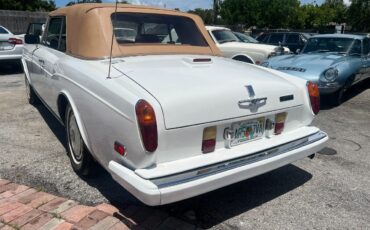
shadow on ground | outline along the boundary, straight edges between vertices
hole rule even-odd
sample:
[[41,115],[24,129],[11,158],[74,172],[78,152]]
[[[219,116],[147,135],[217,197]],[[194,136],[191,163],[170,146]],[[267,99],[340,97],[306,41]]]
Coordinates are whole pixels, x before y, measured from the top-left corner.
[[[159,207],[148,207],[139,201],[112,179],[108,172],[101,168],[98,169],[98,175],[93,178],[80,178],[87,182],[90,186],[97,188],[106,199],[113,205],[120,209],[124,216],[138,223],[143,219],[143,210],[147,210],[145,216],[158,210],[179,218],[203,228],[208,228],[221,223],[226,220],[252,209],[276,198],[302,185],[311,179],[312,175],[301,169],[293,165],[289,165],[268,173],[206,194],[183,201],[172,204]],[[64,128],[50,112],[42,104],[36,107],[49,127],[65,148],[67,146]],[[131,209],[133,206],[138,208]]]
[[0,61],[0,77],[1,75],[5,75],[18,74],[23,73],[23,68],[20,60],[15,60],[13,61]]
[[[347,102],[348,101],[357,96],[363,92],[369,89],[370,89],[370,79],[365,80],[355,85],[348,90],[345,94],[343,99],[343,103]],[[334,106],[331,105],[330,100],[331,100],[329,96],[323,96],[321,102],[320,110],[328,110],[333,108]]]
[[[302,185],[311,179],[312,175],[305,171],[293,165],[288,165],[273,171],[223,188],[212,192],[177,203],[164,206],[161,209],[167,210],[170,214],[191,222],[202,228],[209,228],[248,211],[289,192]],[[188,220],[185,214],[190,211],[194,211],[196,219],[194,221]]]

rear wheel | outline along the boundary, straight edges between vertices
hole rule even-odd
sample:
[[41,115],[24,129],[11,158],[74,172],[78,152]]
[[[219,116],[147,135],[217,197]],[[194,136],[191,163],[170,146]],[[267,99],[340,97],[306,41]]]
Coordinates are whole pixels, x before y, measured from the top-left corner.
[[92,175],[93,170],[95,166],[95,162],[93,158],[87,149],[84,142],[77,123],[76,118],[72,109],[69,104],[66,109],[66,117],[65,121],[66,131],[67,140],[68,144],[67,148],[71,163],[72,167],[77,174],[87,177]]
[[27,76],[25,74],[25,81],[26,93],[27,99],[29,103],[29,104],[34,105],[40,104],[39,103],[39,99],[33,89],[28,80]]

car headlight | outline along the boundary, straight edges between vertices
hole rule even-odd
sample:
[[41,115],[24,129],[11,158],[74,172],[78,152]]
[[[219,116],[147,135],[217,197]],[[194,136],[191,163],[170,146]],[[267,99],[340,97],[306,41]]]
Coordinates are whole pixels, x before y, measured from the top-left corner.
[[321,81],[328,82],[334,82],[338,77],[338,69],[334,68],[331,68],[327,70],[324,73],[323,78],[321,78]]
[[267,67],[269,67],[269,62],[264,62],[260,64],[260,66]]
[[284,53],[284,47],[280,46],[276,47],[275,46],[274,51],[277,53],[281,53],[279,54]]
[[276,56],[277,56],[277,53],[275,52],[273,52],[269,54],[268,57],[269,58]]

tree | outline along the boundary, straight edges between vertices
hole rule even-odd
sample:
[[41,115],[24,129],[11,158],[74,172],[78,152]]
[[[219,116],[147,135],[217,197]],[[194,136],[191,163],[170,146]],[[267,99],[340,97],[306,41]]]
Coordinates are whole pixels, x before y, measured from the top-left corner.
[[197,15],[201,17],[205,24],[213,24],[213,10],[211,9],[206,9],[196,8],[196,9],[188,11],[188,13],[196,14]]
[[261,18],[259,21],[259,25],[264,27],[277,28],[288,28],[293,20],[297,17],[297,13],[299,13],[300,1],[298,0],[261,0]]
[[0,0],[0,9],[7,10],[11,10],[32,11],[51,11],[56,9],[55,1],[51,0],[35,0],[31,1],[27,0]]
[[100,0],[79,0],[75,1],[71,1],[66,4],[66,6],[70,6],[75,4],[86,3],[102,3],[102,1]]
[[350,6],[348,10],[348,21],[352,26],[353,30],[357,31],[366,32],[370,30],[370,0],[352,0]]
[[251,26],[256,25],[260,18],[261,9],[260,0],[224,0],[221,4],[221,8],[220,12],[223,19],[226,23],[230,25],[235,24],[243,24],[247,26],[247,27]]
[[325,0],[325,1],[322,6],[321,6],[326,13],[330,15],[332,23],[333,22],[342,23],[346,21],[346,14],[347,8],[343,0]]

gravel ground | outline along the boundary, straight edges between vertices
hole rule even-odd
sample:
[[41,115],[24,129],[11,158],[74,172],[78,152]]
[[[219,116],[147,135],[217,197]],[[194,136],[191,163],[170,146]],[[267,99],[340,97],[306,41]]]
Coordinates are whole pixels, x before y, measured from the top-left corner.
[[[161,210],[204,228],[224,229],[370,229],[370,80],[348,92],[348,101],[335,109],[324,105],[314,124],[329,134],[330,140],[327,147],[313,160],[306,159],[271,172],[197,197],[173,204],[149,209]],[[63,128],[43,105],[35,107],[27,104],[24,88],[24,81],[21,67],[0,63],[0,178],[35,187],[48,192],[70,198],[86,204],[95,204],[103,202],[110,202],[122,209],[131,206],[145,206],[113,181],[103,169],[97,178],[87,180],[79,177],[72,171],[64,146],[65,140]]]

